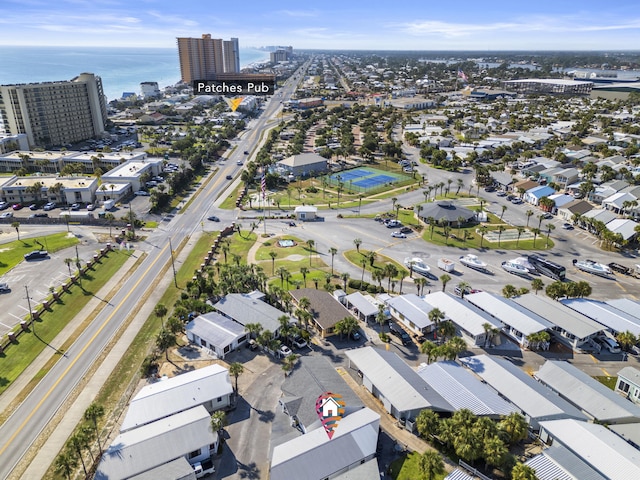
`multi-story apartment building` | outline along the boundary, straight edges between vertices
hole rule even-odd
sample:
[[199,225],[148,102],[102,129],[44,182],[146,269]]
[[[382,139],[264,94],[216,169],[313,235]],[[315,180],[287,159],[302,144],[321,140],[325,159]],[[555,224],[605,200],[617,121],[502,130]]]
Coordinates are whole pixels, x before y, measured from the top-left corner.
[[83,73],[69,81],[47,82],[39,83],[6,85],[0,86],[0,114],[7,132],[14,135],[26,134],[30,148],[39,147],[60,146],[104,135],[107,119],[106,104],[100,77],[90,73]]
[[239,71],[240,65],[238,39],[234,38],[228,41],[220,39],[213,39],[210,34],[203,34],[201,38],[195,38],[181,37],[177,38],[178,50],[182,82],[189,83],[195,80],[214,80],[216,75],[222,73],[234,73]]

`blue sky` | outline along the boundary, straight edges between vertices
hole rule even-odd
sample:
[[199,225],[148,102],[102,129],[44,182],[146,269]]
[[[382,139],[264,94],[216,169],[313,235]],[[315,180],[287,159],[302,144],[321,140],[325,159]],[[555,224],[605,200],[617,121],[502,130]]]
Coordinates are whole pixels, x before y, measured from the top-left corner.
[[0,45],[54,45],[174,47],[176,36],[197,36],[210,32],[214,38],[239,37],[241,47],[269,45],[291,45],[295,48],[417,50],[615,50],[640,49],[640,12],[635,1],[621,0],[610,3],[601,0],[555,1],[435,1],[379,0],[357,1],[221,0],[1,0],[0,5]]

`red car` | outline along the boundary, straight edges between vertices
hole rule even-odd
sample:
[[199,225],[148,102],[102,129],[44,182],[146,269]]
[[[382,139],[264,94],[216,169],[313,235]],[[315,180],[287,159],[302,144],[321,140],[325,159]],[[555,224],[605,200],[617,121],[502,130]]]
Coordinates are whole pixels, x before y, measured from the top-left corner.
[[19,203],[15,203],[17,204],[12,205],[12,209],[15,210],[19,210],[23,208],[23,205]]

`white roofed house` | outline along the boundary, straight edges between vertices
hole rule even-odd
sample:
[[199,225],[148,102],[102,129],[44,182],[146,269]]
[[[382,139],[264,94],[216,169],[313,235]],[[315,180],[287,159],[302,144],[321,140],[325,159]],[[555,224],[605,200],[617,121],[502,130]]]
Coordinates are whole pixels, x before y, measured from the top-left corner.
[[630,366],[626,366],[618,372],[618,376],[615,388],[615,391],[629,400],[634,403],[640,405],[640,370]]
[[296,219],[300,221],[311,221],[316,220],[317,216],[317,207],[309,205],[304,205],[300,206],[296,206],[294,211]]
[[550,330],[552,337],[576,351],[582,351],[583,348],[590,349],[590,343],[591,339],[604,330],[603,326],[597,322],[573,310],[568,309],[558,302],[554,301],[548,297],[531,294],[527,294],[513,299],[514,302],[532,312],[550,321],[553,325]]
[[192,465],[210,458],[217,450],[219,441],[217,432],[212,431],[210,423],[211,417],[203,405],[195,407],[119,434],[103,454],[94,477],[97,480],[124,480],[177,460],[183,457]]
[[541,421],[548,420],[571,418],[586,421],[588,417],[574,406],[546,387],[506,359],[485,355],[460,358],[461,363],[472,371],[501,395],[519,408],[529,423],[532,430],[538,430]]
[[464,340],[472,346],[484,347],[491,343],[492,339],[497,337],[485,328],[487,323],[492,330],[500,330],[502,326],[501,322],[482,310],[463,300],[441,291],[437,291],[425,296],[424,299],[428,304],[436,306],[445,314],[446,318],[451,320]]
[[227,354],[246,342],[247,338],[247,333],[243,325],[216,312],[210,312],[198,316],[189,321],[185,327],[186,335],[189,341],[193,343],[211,350],[218,358],[224,358]]
[[538,380],[556,392],[563,398],[577,407],[595,421],[602,424],[613,424],[640,423],[640,406],[628,401],[604,385],[566,361],[559,361],[547,360],[535,375]]
[[608,477],[602,475],[577,455],[562,445],[560,444],[554,444],[544,449],[541,453],[526,461],[525,464],[534,469],[537,480],[607,480]]
[[200,405],[204,406],[209,414],[217,410],[224,409],[230,405],[233,391],[229,376],[228,369],[220,365],[215,364],[181,374],[143,387],[131,400],[126,414],[119,431],[122,433]]
[[[503,331],[509,336],[515,340],[523,347],[529,347],[529,342],[528,337],[539,332],[550,331],[554,325],[551,322],[533,312],[522,307],[514,301],[486,292],[479,292],[465,295],[465,300],[492,316],[504,325]],[[543,342],[538,346],[543,349],[548,349],[548,342]]]
[[289,316],[289,315],[275,307],[270,305],[264,301],[259,299],[253,294],[230,293],[223,297],[220,301],[213,305],[214,309],[226,317],[231,319],[244,327],[250,323],[260,323],[264,330],[269,330],[277,337],[279,332],[280,324],[278,318],[284,315]]
[[574,298],[570,299],[562,299],[561,303],[603,325],[608,331],[614,335],[628,330],[636,336],[640,335],[640,318],[614,307],[609,304],[599,301],[581,298]]
[[345,353],[349,361],[349,368],[357,369],[362,379],[362,385],[381,401],[386,411],[398,419],[404,419],[408,422],[416,417],[420,411],[426,408],[439,412],[453,412],[455,409],[406,363],[396,353],[367,346],[367,347],[345,351]]
[[604,426],[572,419],[562,419],[541,422],[540,438],[544,442],[553,446],[560,445],[564,447],[581,459],[605,478],[609,480],[623,480],[640,478],[640,451],[629,444],[623,439]]
[[345,296],[343,302],[350,311],[359,319],[367,323],[372,322],[376,322],[376,317],[378,313],[378,305],[371,300],[375,300],[369,295],[364,295],[360,292],[355,292]]
[[429,318],[429,313],[434,307],[415,294],[406,294],[395,297],[392,297],[385,302],[392,317],[416,335],[423,335],[433,330],[434,324]]

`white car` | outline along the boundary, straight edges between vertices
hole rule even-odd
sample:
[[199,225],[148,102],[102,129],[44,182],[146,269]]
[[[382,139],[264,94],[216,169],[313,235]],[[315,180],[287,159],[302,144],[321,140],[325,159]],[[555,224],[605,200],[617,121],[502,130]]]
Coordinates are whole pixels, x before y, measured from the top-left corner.
[[150,194],[148,192],[144,191],[138,191],[134,192],[134,195],[139,196],[150,196]]
[[13,212],[9,211],[10,212],[3,212],[1,215],[0,213],[0,218],[9,218],[13,217]]
[[279,350],[280,354],[282,357],[286,357],[292,354],[293,353],[291,349],[287,346],[286,345],[282,345]]
[[399,231],[394,231],[391,235],[391,237],[398,238],[407,238],[406,234],[403,233]]

